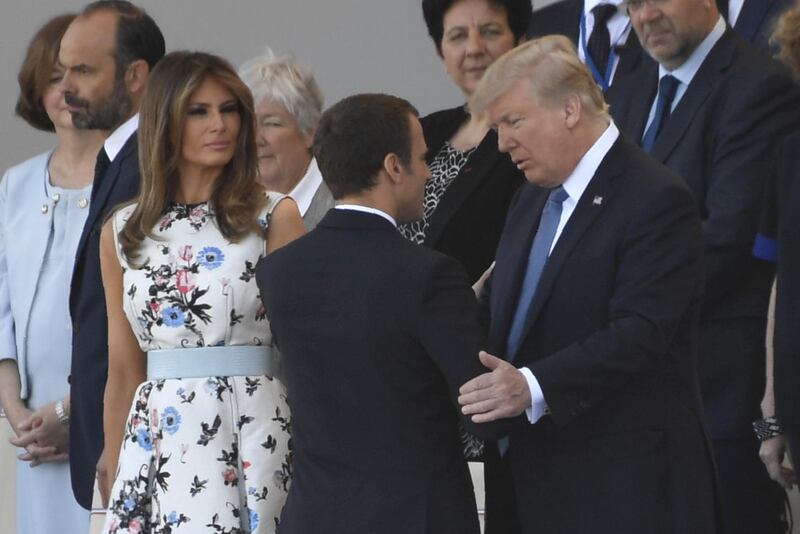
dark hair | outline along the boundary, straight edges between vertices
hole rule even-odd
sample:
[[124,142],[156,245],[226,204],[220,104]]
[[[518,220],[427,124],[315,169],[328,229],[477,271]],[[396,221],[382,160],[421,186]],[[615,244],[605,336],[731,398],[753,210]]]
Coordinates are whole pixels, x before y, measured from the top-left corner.
[[335,104],[322,115],[314,140],[313,151],[324,180],[335,199],[367,190],[375,186],[377,174],[383,166],[385,157],[391,153],[396,154],[404,166],[410,164],[411,152],[410,116],[418,116],[418,111],[407,100],[384,94],[361,94],[348,97]]
[[133,265],[138,259],[141,244],[145,237],[153,237],[154,227],[174,197],[183,142],[183,126],[191,96],[205,80],[212,78],[229,90],[237,102],[241,123],[234,154],[216,181],[211,194],[210,204],[214,211],[217,225],[225,238],[232,242],[238,242],[251,233],[264,232],[258,224],[258,215],[266,203],[263,187],[257,182],[257,155],[253,98],[250,91],[227,61],[217,56],[200,52],[177,51],[169,54],[159,63],[150,75],[141,103],[139,125],[139,161],[141,172],[141,184],[136,206],[119,235],[125,258]]
[[165,41],[161,31],[153,19],[147,14],[145,10],[125,0],[98,0],[87,5],[82,12],[83,16],[105,11],[116,14],[118,18],[117,26],[115,58],[117,79],[121,78],[131,63],[138,60],[144,60],[152,71],[156,64],[165,54]]
[[[486,0],[488,4],[497,8],[505,8],[507,21],[517,44],[526,33],[532,14],[532,0]],[[422,0],[423,13],[429,34],[435,44],[437,51],[441,56],[441,44],[443,36],[443,19],[448,10],[461,0]]]
[[16,114],[34,128],[45,131],[54,132],[54,126],[47,114],[42,102],[42,98],[49,84],[50,78],[58,59],[61,39],[76,15],[72,14],[66,14],[55,17],[42,26],[34,36],[28,47],[26,55],[18,74],[18,82],[20,90],[15,109]]

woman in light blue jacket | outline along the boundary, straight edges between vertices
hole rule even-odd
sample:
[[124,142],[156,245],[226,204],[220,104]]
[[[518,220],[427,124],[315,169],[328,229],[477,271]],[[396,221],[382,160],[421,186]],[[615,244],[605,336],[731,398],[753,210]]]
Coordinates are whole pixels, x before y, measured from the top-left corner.
[[64,15],[53,19],[42,27],[32,41],[19,74],[20,92],[16,112],[34,128],[57,133],[57,147],[9,169],[0,183],[0,403],[15,434],[11,441],[20,448],[17,469],[17,534],[50,532],[86,534],[89,524],[89,513],[78,505],[72,496],[68,463],[69,386],[68,379],[71,356],[71,325],[69,313],[69,291],[75,252],[88,211],[96,157],[107,132],[75,129],[60,83],[62,75],[57,63],[60,40],[74,16]]

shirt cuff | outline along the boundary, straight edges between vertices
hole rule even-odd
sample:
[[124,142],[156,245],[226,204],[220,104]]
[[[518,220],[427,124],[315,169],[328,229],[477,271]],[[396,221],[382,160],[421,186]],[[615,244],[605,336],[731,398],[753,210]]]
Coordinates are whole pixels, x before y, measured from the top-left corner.
[[527,418],[531,424],[536,423],[544,415],[550,413],[545,401],[542,389],[538,381],[528,367],[522,367],[518,369],[526,379],[529,388],[532,405],[525,410]]

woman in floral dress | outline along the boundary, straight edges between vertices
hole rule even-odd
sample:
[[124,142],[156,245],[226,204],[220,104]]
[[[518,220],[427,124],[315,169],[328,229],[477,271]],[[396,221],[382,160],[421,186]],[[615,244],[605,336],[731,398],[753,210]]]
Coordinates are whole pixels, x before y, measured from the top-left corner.
[[153,71],[140,110],[139,142],[142,188],[135,203],[120,208],[104,227],[101,239],[101,262],[109,319],[109,374],[105,397],[105,448],[109,467],[117,466],[104,532],[269,533],[276,529],[291,477],[290,422],[285,391],[275,374],[269,329],[253,276],[258,259],[302,234],[302,221],[294,201],[265,192],[255,181],[257,167],[251,95],[227,62],[210,54],[178,52],[166,56]]

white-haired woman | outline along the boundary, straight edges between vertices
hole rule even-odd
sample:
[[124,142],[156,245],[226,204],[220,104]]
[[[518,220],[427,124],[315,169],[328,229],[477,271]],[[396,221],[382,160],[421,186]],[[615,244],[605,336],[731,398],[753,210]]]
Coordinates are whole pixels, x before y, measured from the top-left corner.
[[269,190],[287,194],[296,201],[307,230],[311,230],[334,204],[332,195],[324,182],[311,150],[315,131],[322,112],[323,96],[310,69],[289,56],[275,57],[269,50],[266,55],[250,59],[241,68],[239,74],[253,93],[255,103],[259,180]]

